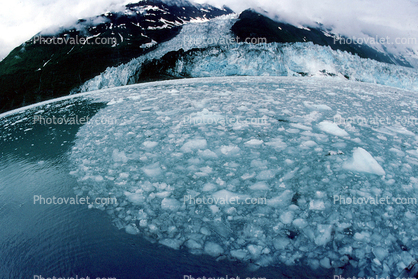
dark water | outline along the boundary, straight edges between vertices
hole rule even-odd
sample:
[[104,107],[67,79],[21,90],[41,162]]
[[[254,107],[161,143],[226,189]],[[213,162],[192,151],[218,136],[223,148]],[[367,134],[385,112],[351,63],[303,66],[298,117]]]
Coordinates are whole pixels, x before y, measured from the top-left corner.
[[[138,278],[178,278],[219,277],[224,276],[246,278],[333,278],[331,273],[318,270],[313,272],[304,267],[271,267],[250,271],[246,264],[224,260],[218,262],[213,258],[205,255],[195,256],[184,250],[176,251],[148,241],[138,236],[132,236],[114,226],[106,213],[95,209],[89,210],[86,205],[46,205],[34,204],[34,195],[45,197],[75,197],[73,187],[78,183],[69,173],[68,153],[72,147],[79,125],[32,125],[33,110],[21,114],[0,119],[0,279],[62,277],[115,278],[119,279]],[[103,104],[91,104],[86,101],[73,101],[64,101],[58,106],[46,107],[50,114],[81,114],[92,116]],[[12,125],[15,121],[26,117],[26,120]],[[61,109],[71,103],[75,104],[69,108]]]

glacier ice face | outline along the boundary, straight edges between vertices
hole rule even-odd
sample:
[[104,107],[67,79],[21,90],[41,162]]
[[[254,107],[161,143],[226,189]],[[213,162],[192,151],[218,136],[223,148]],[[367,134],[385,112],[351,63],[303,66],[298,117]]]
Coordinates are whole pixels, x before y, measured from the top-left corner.
[[[396,119],[417,116],[418,108],[414,92],[369,84],[328,79],[306,79],[283,77],[223,77],[164,81],[103,90],[89,94],[89,98],[110,103],[93,118],[117,118],[110,125],[87,124],[80,128],[70,158],[72,165],[71,175],[75,176],[79,185],[74,192],[93,197],[117,197],[117,204],[93,205],[110,215],[115,224],[130,234],[140,235],[174,249],[187,248],[192,253],[235,259],[261,266],[283,263],[289,265],[304,263],[313,267],[338,268],[351,265],[369,274],[396,274],[400,267],[408,266],[418,250],[417,210],[414,204],[353,204],[349,199],[368,201],[377,197],[400,198],[418,197],[418,125],[409,122],[395,124]],[[190,120],[197,115],[212,115],[217,119],[242,119],[239,124],[226,121],[195,123]],[[243,121],[250,118],[264,118],[263,125]],[[376,116],[386,121],[376,121]]]
[[79,88],[78,92],[85,92],[114,87],[126,85],[134,83],[133,78],[136,72],[140,70],[142,63],[147,60],[160,58],[167,53],[171,51],[176,51],[180,49],[187,50],[195,48],[205,48],[215,44],[208,38],[222,38],[226,40],[232,39],[232,35],[230,29],[237,19],[237,14],[231,14],[212,19],[208,21],[188,23],[183,26],[181,31],[176,37],[169,41],[158,45],[157,49],[147,54],[134,59],[129,62],[116,67],[109,67],[101,74],[86,82]]
[[[226,41],[233,39],[230,28],[237,19],[237,15],[227,15],[199,23],[191,23],[184,25],[179,35],[167,42],[158,45],[157,49],[143,56],[136,58],[125,64],[115,67],[107,68],[104,72],[83,84],[78,91],[84,92],[136,83],[136,74],[141,71],[144,62],[148,60],[159,59],[168,52],[182,49],[186,51],[196,48],[200,49],[185,57],[179,58],[174,68],[170,69],[168,74],[177,77],[185,77],[246,76],[300,76],[331,77],[384,85],[410,90],[418,91],[418,70],[379,62],[369,59],[364,59],[346,52],[332,50],[330,47],[315,45],[311,43],[299,43],[285,44],[273,43],[253,45],[244,43],[224,44],[215,43],[222,39]],[[316,110],[329,110],[329,107],[304,101],[305,105]]]

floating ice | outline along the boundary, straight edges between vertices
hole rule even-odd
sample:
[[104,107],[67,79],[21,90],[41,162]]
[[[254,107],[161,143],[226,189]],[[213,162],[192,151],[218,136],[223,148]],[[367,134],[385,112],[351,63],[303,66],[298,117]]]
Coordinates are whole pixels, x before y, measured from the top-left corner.
[[385,171],[383,169],[379,164],[373,157],[371,154],[364,149],[360,147],[359,148],[355,148],[353,151],[353,156],[349,161],[344,163],[343,168],[354,171],[359,172],[364,172],[379,175],[385,175]]
[[337,136],[343,137],[348,136],[348,133],[344,130],[339,127],[338,126],[337,124],[329,121],[323,121],[318,124],[318,128],[327,133]]
[[192,150],[205,149],[207,145],[207,141],[204,139],[195,139],[193,140],[189,140],[184,144],[180,150],[184,152],[191,152],[194,151]]
[[[418,196],[417,126],[396,127],[384,124],[333,122],[336,113],[345,119],[358,115],[368,118],[379,115],[383,118],[416,113],[416,93],[363,83],[318,78],[234,77],[167,81],[106,90],[91,94],[90,98],[106,103],[115,100],[96,114],[97,118],[111,117],[117,119],[113,124],[103,125],[86,124],[80,128],[70,157],[73,167],[70,173],[79,181],[74,193],[97,197],[116,197],[117,204],[93,205],[110,215],[115,225],[128,233],[142,236],[174,249],[188,249],[191,253],[250,262],[257,266],[281,264],[292,265],[303,263],[312,267],[339,268],[350,265],[369,274],[394,274],[406,267],[416,255],[418,238],[416,205],[384,205],[369,202],[373,198],[409,198]],[[239,130],[235,124],[194,124],[182,120],[191,116],[212,114],[229,118],[266,118],[264,125],[240,125]],[[348,198],[362,199],[363,205],[348,203]]]

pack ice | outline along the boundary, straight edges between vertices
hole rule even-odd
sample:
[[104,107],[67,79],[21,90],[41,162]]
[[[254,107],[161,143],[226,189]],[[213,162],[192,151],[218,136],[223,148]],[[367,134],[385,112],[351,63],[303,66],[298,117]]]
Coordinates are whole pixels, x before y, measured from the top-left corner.
[[[93,121],[80,128],[75,144],[71,151],[72,173],[80,184],[74,191],[93,197],[117,197],[117,204],[99,204],[92,206],[109,213],[115,225],[131,234],[136,234],[174,249],[187,249],[194,254],[207,254],[220,259],[226,258],[266,266],[281,263],[288,265],[307,264],[314,268],[333,268],[338,275],[350,265],[361,270],[357,277],[376,274],[382,277],[400,273],[416,256],[418,245],[417,204],[349,204],[348,199],[397,198],[417,198],[418,184],[418,139],[416,122],[407,121],[417,116],[416,93],[383,86],[324,78],[256,77],[229,77],[169,81],[135,85],[98,91],[88,96],[109,104],[96,114],[95,118],[117,118],[112,124],[94,125]],[[196,121],[200,117],[207,120],[213,117],[218,121]],[[357,118],[362,116],[362,121],[344,121]],[[229,202],[233,198],[241,204]],[[371,121],[378,118],[386,121]]]

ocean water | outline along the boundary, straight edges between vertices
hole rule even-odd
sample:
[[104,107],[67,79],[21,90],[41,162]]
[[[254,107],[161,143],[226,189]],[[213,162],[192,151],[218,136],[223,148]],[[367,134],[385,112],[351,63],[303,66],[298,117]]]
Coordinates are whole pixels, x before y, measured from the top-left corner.
[[[0,278],[82,277],[97,278],[235,278],[315,278],[397,276],[417,257],[418,139],[418,108],[415,92],[384,86],[324,78],[257,77],[224,77],[177,80],[134,85],[97,91],[40,104],[0,116],[0,263]],[[116,204],[39,204],[34,198],[100,197],[118,199]],[[232,196],[265,198],[265,204],[208,204],[182,202],[185,196],[192,198],[226,199]],[[41,117],[47,122],[53,118],[67,121],[88,116],[92,121],[84,125],[39,123]],[[370,201],[383,197],[389,202],[375,204]],[[247,120],[229,122],[233,118]]]
[[[40,110],[36,107],[0,119],[0,240],[0,279],[12,279],[60,277],[67,278],[76,277],[129,279],[134,278],[185,278],[239,276],[243,278],[282,278],[284,274],[292,278],[304,278],[319,276],[320,271],[310,274],[309,269],[302,272],[297,268],[267,267],[252,271],[247,264],[225,260],[219,261],[207,255],[193,255],[185,250],[174,250],[136,235],[131,235],[113,225],[111,218],[106,212],[94,209],[88,209],[86,205],[34,204],[34,196],[75,198],[74,188],[78,186],[76,179],[69,174],[70,166],[68,156],[80,125],[33,125],[34,114]],[[82,98],[74,98],[44,106],[47,110],[41,115],[69,116],[79,114],[92,117],[105,104]]]

